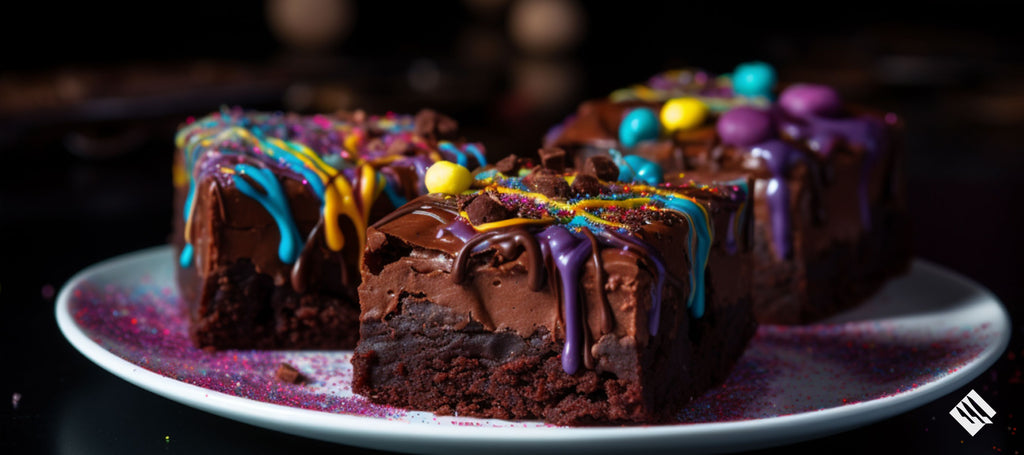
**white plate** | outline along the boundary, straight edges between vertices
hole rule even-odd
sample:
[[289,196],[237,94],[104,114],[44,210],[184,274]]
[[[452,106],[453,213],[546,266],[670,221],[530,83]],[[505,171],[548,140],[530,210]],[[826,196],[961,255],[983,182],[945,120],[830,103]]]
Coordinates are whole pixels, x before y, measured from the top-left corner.
[[[562,453],[567,451],[620,452],[625,450],[722,451],[747,449],[797,441],[842,431],[905,412],[957,389],[989,367],[1005,349],[1011,332],[1008,315],[996,298],[983,287],[946,269],[917,260],[909,275],[891,283],[865,305],[820,324],[800,327],[762,326],[727,382],[694,402],[681,415],[691,423],[655,426],[599,428],[565,428],[538,423],[447,417],[374,405],[351,393],[350,352],[282,351],[231,351],[208,353],[191,348],[173,279],[171,248],[163,246],[121,256],[89,267],[72,278],[60,292],[55,313],[64,336],[86,357],[119,377],[152,392],[208,412],[266,428],[323,440],[379,449],[425,453],[531,452]],[[296,367],[310,378],[305,386],[274,381],[274,371],[283,361]]]

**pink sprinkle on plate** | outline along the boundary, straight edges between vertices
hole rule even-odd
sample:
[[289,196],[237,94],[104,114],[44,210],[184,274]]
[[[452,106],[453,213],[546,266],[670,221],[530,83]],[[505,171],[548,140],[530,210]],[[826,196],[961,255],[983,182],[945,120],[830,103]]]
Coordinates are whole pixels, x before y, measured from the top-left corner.
[[[986,370],[1004,352],[1010,336],[1009,317],[1000,302],[985,288],[953,272],[919,260],[908,275],[890,283],[866,304],[821,323],[800,327],[762,326],[727,381],[698,399],[680,414],[680,424],[652,426],[600,428],[556,427],[533,421],[505,421],[443,416],[376,405],[351,392],[350,351],[226,351],[211,353],[193,348],[187,337],[187,321],[174,285],[172,248],[161,246],[117,257],[82,270],[63,287],[56,303],[56,316],[61,330],[72,345],[93,362],[129,382],[170,399],[218,415],[270,429],[318,439],[385,450],[425,453],[477,453],[497,447],[514,452],[559,453],[574,449],[603,454],[627,450],[722,451],[749,449],[798,441],[854,428],[904,412],[956,390]],[[298,371],[302,379],[293,383],[276,377],[283,363]]]

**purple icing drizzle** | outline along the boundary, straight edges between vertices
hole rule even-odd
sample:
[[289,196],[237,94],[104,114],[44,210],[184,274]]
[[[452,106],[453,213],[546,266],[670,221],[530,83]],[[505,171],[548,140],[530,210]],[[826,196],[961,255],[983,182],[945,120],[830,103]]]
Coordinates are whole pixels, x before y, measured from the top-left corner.
[[562,354],[562,369],[568,374],[573,374],[579,369],[582,350],[585,349],[583,337],[583,322],[579,302],[579,281],[583,263],[592,253],[591,243],[577,238],[564,227],[557,225],[552,225],[539,233],[537,237],[541,244],[546,246],[543,251],[552,256],[560,281],[565,323],[565,341]]
[[737,245],[736,238],[734,230],[734,226],[736,218],[736,212],[730,213],[727,229],[725,245],[726,251],[731,255],[737,253]]
[[771,112],[749,107],[738,107],[727,112],[721,116],[716,127],[723,143],[745,148],[749,154],[762,159],[773,176],[769,179],[766,195],[771,215],[774,248],[779,258],[786,258],[790,256],[792,248],[791,231],[791,222],[789,210],[790,193],[786,178],[791,166],[803,157],[798,150],[777,138],[773,127],[775,123]]
[[781,93],[777,108],[769,111],[746,107],[734,108],[721,116],[715,127],[723,143],[745,148],[754,156],[762,158],[772,174],[768,183],[767,194],[776,251],[780,258],[787,258],[791,252],[791,221],[789,217],[789,190],[786,184],[786,177],[791,166],[803,157],[798,150],[778,139],[777,131],[792,141],[803,143],[814,152],[826,158],[841,142],[863,150],[864,158],[858,188],[859,209],[863,227],[869,230],[871,226],[871,211],[868,185],[872,169],[885,151],[884,124],[880,119],[867,116],[845,116],[842,102],[837,92],[829,86],[809,84],[795,84]]
[[786,177],[792,164],[802,158],[798,151],[787,143],[777,139],[771,139],[750,147],[750,155],[763,159],[773,176],[769,180],[766,192],[772,224],[773,240],[776,251],[780,258],[788,258],[792,251],[791,231],[791,223],[789,207],[790,193]]
[[437,232],[437,238],[441,238],[444,234],[446,232],[451,234],[460,240],[464,243],[469,241],[472,238],[477,235],[477,231],[468,223],[461,218],[457,217],[449,224]]

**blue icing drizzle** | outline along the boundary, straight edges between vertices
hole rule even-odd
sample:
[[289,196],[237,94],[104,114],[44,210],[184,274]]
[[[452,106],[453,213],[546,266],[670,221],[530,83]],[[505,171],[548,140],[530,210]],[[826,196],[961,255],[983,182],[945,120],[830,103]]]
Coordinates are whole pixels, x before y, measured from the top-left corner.
[[186,268],[190,266],[193,262],[194,258],[194,249],[192,243],[186,243],[183,248],[180,255],[179,259],[179,263],[181,267]]
[[[190,182],[189,189],[183,208],[183,219],[188,221],[191,210],[196,186],[196,184],[194,180]],[[179,258],[179,264],[184,268],[188,268],[193,262],[193,248],[190,242],[186,242],[184,249],[183,249]]]
[[690,274],[690,294],[688,298],[687,305],[694,317],[700,317],[704,314],[705,306],[705,274],[712,238],[709,230],[706,212],[697,204],[687,199],[674,197],[657,196],[654,198],[661,200],[667,208],[678,212],[684,216],[691,228],[688,232],[688,256],[691,267]]
[[447,141],[441,141],[437,144],[439,150],[455,157],[457,164],[464,167],[469,168],[468,156],[467,153],[472,156],[477,163],[476,167],[483,166],[487,164],[482,152],[476,144],[466,144],[464,147],[465,150],[461,150],[451,142]]
[[[274,219],[278,226],[280,234],[280,241],[278,251],[279,259],[286,264],[294,263],[302,247],[299,233],[291,214],[287,200],[280,185],[272,171],[246,164],[237,164],[234,169],[236,173],[231,176],[238,190],[259,202]],[[248,176],[263,188],[263,192],[252,186],[242,175]]]
[[440,151],[448,153],[456,158],[456,163],[464,167],[468,167],[468,160],[466,154],[455,146],[450,142],[446,141],[442,141],[437,145]]
[[485,158],[482,152],[479,147],[475,144],[469,143],[471,144],[466,144],[464,148],[477,160],[478,166],[485,166],[487,163]]
[[280,153],[275,153],[273,157],[283,162],[287,167],[301,175],[310,185],[319,199],[324,203],[324,198],[325,188],[319,176],[312,170],[307,167],[305,163],[287,150],[285,150],[269,141],[265,141],[266,146]]
[[377,174],[384,179],[383,192],[389,200],[393,207],[400,207],[409,201],[406,198],[396,192],[394,185],[391,180],[383,176],[383,174]]

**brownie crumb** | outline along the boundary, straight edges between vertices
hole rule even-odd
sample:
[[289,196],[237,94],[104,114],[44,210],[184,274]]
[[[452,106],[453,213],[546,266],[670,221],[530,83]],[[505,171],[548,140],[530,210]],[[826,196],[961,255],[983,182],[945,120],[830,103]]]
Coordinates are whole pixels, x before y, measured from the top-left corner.
[[524,183],[533,191],[544,195],[551,198],[559,198],[563,199],[568,198],[571,193],[571,189],[565,178],[554,171],[546,168],[536,168],[524,179]]
[[539,150],[538,153],[540,157],[542,167],[546,168],[559,173],[564,172],[565,168],[565,163],[566,153],[563,149],[556,147],[547,147]]
[[619,168],[611,158],[603,155],[597,155],[587,158],[581,173],[591,175],[601,180],[608,181],[613,181],[617,180],[619,173]]
[[514,154],[512,154],[498,161],[495,165],[495,169],[499,172],[506,175],[514,175],[522,166],[522,159]]
[[456,198],[456,203],[458,210],[462,211],[466,211],[469,204],[473,202],[479,195],[478,193],[468,194],[458,195]]
[[392,142],[387,148],[387,155],[403,155],[412,150],[411,144],[401,139],[397,139]]
[[600,194],[605,188],[600,182],[597,177],[587,174],[578,174],[574,180],[571,186],[574,195],[578,197],[583,196],[595,196]]
[[431,109],[423,109],[416,114],[414,120],[415,133],[425,138],[436,141],[443,139],[453,139],[458,129],[458,123],[453,119],[437,112]]
[[289,364],[285,363],[280,363],[278,368],[275,373],[275,379],[292,384],[302,384],[307,379],[295,368]]
[[508,219],[512,214],[512,212],[488,195],[484,194],[472,200],[465,209],[471,224],[476,225]]

